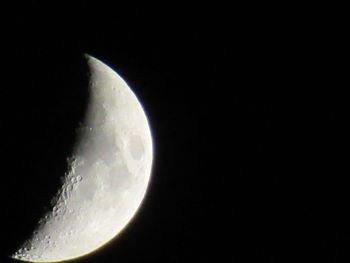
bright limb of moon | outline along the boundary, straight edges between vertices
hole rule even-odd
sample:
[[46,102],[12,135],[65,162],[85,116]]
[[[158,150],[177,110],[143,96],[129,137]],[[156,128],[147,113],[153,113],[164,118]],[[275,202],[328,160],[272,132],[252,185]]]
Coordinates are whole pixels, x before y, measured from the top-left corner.
[[91,253],[107,243],[122,231],[134,216],[141,204],[145,195],[150,178],[153,154],[151,133],[145,112],[134,94],[123,79],[114,71],[96,58],[86,55],[90,71],[90,77],[89,92],[90,96],[86,115],[82,125],[78,129],[78,139],[74,148],[73,154],[69,160],[69,169],[63,178],[63,185],[52,202],[53,207],[39,222],[38,227],[31,236],[11,258],[33,262],[57,262],[76,258]]

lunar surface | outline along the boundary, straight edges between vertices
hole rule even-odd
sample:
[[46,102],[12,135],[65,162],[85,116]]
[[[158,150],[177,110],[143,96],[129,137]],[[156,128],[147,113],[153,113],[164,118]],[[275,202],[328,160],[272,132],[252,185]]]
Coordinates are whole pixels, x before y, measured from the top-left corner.
[[55,262],[72,259],[83,256],[96,250],[112,239],[122,231],[134,216],[141,204],[145,195],[150,178],[153,154],[151,133],[145,113],[137,98],[122,78],[110,68],[96,58],[86,55],[87,60],[90,70],[89,101],[87,110],[83,124],[78,127],[78,139],[74,148],[73,155],[68,158],[69,169],[62,179],[62,187],[51,202],[53,208],[43,215],[31,237],[13,254],[11,258],[33,262]]

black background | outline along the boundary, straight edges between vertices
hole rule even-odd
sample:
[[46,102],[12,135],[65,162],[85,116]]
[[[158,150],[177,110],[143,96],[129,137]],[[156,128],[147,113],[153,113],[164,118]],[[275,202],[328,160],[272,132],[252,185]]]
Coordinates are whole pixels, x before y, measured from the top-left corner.
[[338,21],[331,20],[326,12],[315,18],[316,10],[289,14],[283,9],[266,13],[258,6],[248,8],[204,5],[190,6],[166,5],[146,8],[135,3],[131,8],[116,4],[91,4],[78,0],[75,6],[62,6],[27,0],[26,5],[8,9],[9,17],[2,22],[1,123],[2,184],[3,224],[1,262],[8,260],[8,256],[30,234],[42,212],[57,189],[75,138],[75,129],[82,117],[86,104],[87,69],[81,54],[88,53],[116,69],[130,85],[141,101],[149,117],[155,145],[154,166],[149,190],[142,208],[125,232],[118,238],[90,256],[77,260],[81,262],[229,262],[320,262],[349,262],[348,172],[342,169],[346,160],[344,135],[347,118],[339,117],[345,110],[344,95],[336,90],[347,87],[339,80],[345,71],[342,67],[342,33],[337,30]]

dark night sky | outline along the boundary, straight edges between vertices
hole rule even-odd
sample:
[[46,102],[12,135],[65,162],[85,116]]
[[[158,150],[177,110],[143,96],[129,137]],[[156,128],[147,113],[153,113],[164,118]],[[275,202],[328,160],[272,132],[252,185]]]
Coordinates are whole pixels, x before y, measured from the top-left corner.
[[2,153],[2,202],[5,206],[1,254],[1,262],[8,260],[7,256],[31,232],[42,212],[55,192],[66,167],[66,158],[72,149],[76,127],[83,115],[86,99],[86,67],[81,55],[87,53],[100,59],[118,71],[132,87],[147,111],[154,137],[155,157],[151,184],[143,206],[135,219],[120,237],[96,253],[77,262],[246,262],[285,262],[290,260],[300,262],[349,262],[348,248],[350,244],[348,205],[348,173],[340,169],[346,158],[342,155],[345,118],[341,122],[340,113],[345,112],[344,96],[334,88],[341,87],[340,77],[344,72],[335,61],[339,54],[331,47],[341,41],[337,32],[324,23],[313,20],[298,24],[295,15],[285,20],[285,12],[275,17],[260,15],[259,8],[245,12],[237,8],[205,6],[196,7],[162,6],[147,9],[136,5],[131,8],[109,5],[90,5],[82,1],[76,6],[63,7],[28,1],[24,7],[9,10],[11,18],[2,23],[2,63],[5,68],[1,71]]

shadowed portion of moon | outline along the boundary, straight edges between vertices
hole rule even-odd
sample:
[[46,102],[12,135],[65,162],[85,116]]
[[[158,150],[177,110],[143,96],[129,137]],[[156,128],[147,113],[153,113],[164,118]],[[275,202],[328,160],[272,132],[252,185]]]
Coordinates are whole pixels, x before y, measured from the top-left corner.
[[15,111],[8,113],[2,120],[6,125],[1,129],[6,132],[7,137],[2,144],[2,151],[6,152],[6,156],[3,160],[8,179],[3,187],[11,189],[6,196],[0,196],[4,202],[7,215],[5,218],[3,227],[13,229],[10,236],[4,236],[5,254],[13,254],[13,249],[19,246],[21,242],[31,235],[40,218],[49,205],[48,201],[53,197],[61,183],[61,177],[67,169],[67,158],[72,152],[76,136],[76,129],[78,124],[82,119],[87,106],[88,96],[87,88],[88,84],[88,68],[85,57],[67,53],[63,54],[46,52],[42,54],[34,53],[20,54],[18,59],[19,63],[13,66],[20,75],[9,75],[5,77],[13,80],[13,86],[4,90],[4,99],[13,100],[13,107],[17,107]]

